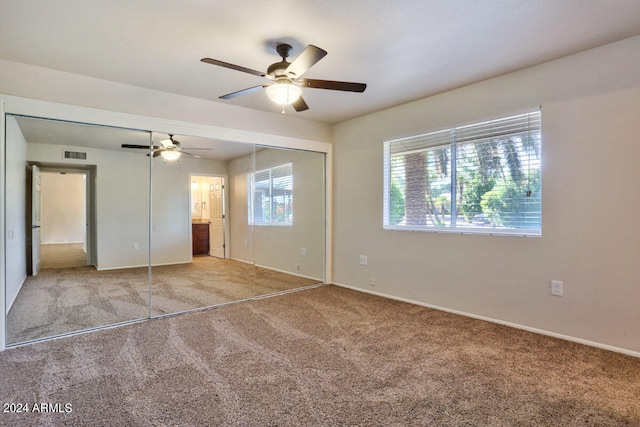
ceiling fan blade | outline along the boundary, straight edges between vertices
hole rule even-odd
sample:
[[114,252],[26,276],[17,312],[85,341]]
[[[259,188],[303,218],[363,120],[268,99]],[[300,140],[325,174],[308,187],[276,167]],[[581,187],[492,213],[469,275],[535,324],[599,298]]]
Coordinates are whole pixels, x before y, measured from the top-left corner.
[[268,85],[260,85],[248,88],[238,91],[224,95],[219,97],[221,99],[230,99],[243,95],[254,92],[265,87],[270,86]]
[[[149,149],[149,146],[147,145],[126,144],[122,144],[121,146],[122,148],[141,149]],[[153,148],[157,148],[155,145]]]
[[153,156],[154,158],[160,156],[163,150],[162,149],[160,150],[154,151]]
[[244,67],[222,61],[217,60],[209,58],[204,58],[200,61],[210,64],[219,66],[230,69],[239,71],[258,76],[270,78],[266,73]]
[[299,97],[292,105],[294,109],[298,112],[304,111],[309,109],[308,105],[306,103],[302,97]]
[[300,77],[327,54],[326,51],[313,45],[308,45],[305,49],[287,68],[285,72],[293,74],[294,79]]
[[183,150],[179,152],[183,155],[185,155],[190,156],[196,158],[202,158],[201,156],[191,153],[187,152]]
[[365,91],[367,85],[363,83],[346,82],[338,81],[322,80],[312,79],[300,79],[296,81],[303,87],[334,90],[354,92],[358,92],[360,93]]

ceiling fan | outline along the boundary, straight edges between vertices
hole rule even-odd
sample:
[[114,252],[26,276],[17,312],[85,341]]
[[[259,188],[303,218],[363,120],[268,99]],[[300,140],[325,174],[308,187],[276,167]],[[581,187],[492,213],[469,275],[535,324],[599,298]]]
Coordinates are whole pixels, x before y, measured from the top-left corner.
[[308,70],[326,55],[326,51],[313,45],[307,46],[291,63],[286,61],[292,50],[292,46],[285,43],[279,43],[276,48],[277,53],[281,56],[282,61],[271,64],[265,73],[225,62],[209,58],[202,58],[202,62],[231,69],[266,78],[273,82],[255,86],[221,96],[220,99],[230,99],[266,88],[267,95],[274,102],[283,106],[291,104],[296,111],[301,112],[309,108],[301,95],[303,87],[364,93],[367,84],[359,83],[301,78]]
[[[200,159],[202,157],[183,150],[180,142],[173,138],[173,134],[169,134],[169,139],[161,140],[159,146],[153,145],[153,157],[161,156],[164,159],[170,161],[177,160],[182,154]],[[142,149],[149,150],[149,146],[145,145],[127,144],[121,144],[122,148]],[[209,148],[189,148],[189,150],[212,150]]]

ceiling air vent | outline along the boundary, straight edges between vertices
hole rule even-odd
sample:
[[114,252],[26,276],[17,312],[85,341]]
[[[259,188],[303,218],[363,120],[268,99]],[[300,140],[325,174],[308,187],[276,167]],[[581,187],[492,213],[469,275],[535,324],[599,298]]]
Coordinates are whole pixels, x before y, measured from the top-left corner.
[[87,158],[87,153],[83,152],[79,152],[63,150],[63,158],[66,159],[71,159],[86,160]]

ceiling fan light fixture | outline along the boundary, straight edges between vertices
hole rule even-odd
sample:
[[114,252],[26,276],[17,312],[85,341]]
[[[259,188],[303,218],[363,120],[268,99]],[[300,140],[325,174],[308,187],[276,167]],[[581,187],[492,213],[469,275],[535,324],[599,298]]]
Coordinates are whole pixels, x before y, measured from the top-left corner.
[[178,159],[180,157],[181,153],[179,151],[170,149],[168,150],[161,151],[160,155],[161,155],[164,160],[169,161],[174,161]]
[[267,87],[266,90],[268,97],[275,103],[281,105],[288,105],[294,103],[300,98],[302,91],[300,87],[287,79],[287,80],[276,81],[275,83]]

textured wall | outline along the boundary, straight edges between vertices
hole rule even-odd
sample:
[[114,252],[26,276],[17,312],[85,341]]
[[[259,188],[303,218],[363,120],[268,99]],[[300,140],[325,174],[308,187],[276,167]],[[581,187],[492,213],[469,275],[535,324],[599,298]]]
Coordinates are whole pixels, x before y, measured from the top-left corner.
[[[640,270],[637,263],[640,252],[640,230],[637,217],[640,207],[634,170],[640,157],[640,119],[640,36],[390,109],[337,125],[334,131],[334,282],[419,302],[640,353],[640,309]],[[382,231],[383,143],[385,139],[411,135],[516,113],[541,104],[542,108],[543,150],[543,214],[542,237],[537,238]],[[550,296],[551,279],[564,280],[564,297]],[[368,255],[369,266],[359,266],[359,254]]]

